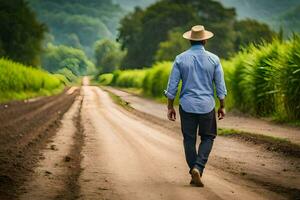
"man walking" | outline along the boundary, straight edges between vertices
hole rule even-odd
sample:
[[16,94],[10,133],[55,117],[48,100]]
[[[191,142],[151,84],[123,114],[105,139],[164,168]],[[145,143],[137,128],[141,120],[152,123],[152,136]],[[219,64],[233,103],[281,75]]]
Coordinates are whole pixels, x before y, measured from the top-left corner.
[[[204,186],[201,180],[203,172],[213,145],[214,140],[217,134],[217,129],[215,112],[214,89],[215,84],[217,96],[220,101],[220,107],[218,110],[218,116],[219,120],[224,118],[225,114],[225,97],[227,93],[224,78],[222,67],[218,56],[206,51],[204,47],[208,39],[212,38],[214,34],[205,30],[204,26],[198,25],[182,35],[184,38],[190,40],[191,48],[176,57],[169,79],[167,90],[164,91],[168,99],[168,119],[172,121],[176,121],[176,113],[173,105],[180,80],[182,80],[182,86],[180,94],[180,105],[179,109],[181,121],[181,127],[184,140],[183,140],[186,159],[192,178],[191,183],[199,187]],[[197,152],[196,147],[197,130],[202,139]]]

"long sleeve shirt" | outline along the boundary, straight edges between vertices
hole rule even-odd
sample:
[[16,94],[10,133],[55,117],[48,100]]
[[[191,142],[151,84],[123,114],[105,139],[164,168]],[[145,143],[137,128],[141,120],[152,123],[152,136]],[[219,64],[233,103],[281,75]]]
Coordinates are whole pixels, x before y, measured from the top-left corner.
[[193,45],[190,49],[177,56],[174,62],[172,70],[169,79],[167,88],[164,93],[170,100],[175,98],[180,80],[182,80],[182,86],[180,94],[180,104],[183,110],[187,112],[201,114],[208,113],[213,110],[215,106],[214,93],[214,84],[216,88],[217,97],[220,99],[224,99],[227,94],[227,92],[224,79],[224,75],[220,60],[217,56],[205,50],[204,45]]

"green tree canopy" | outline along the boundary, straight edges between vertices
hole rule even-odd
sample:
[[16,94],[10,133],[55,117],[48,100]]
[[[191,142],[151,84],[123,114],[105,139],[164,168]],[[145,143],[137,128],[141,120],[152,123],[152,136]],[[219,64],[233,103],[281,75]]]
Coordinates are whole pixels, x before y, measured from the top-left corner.
[[61,45],[57,46],[51,45],[53,44],[48,44],[48,45],[42,57],[42,66],[47,70],[50,72],[56,72],[61,69],[66,68],[70,70],[73,74],[78,75],[82,75],[88,72],[89,71],[91,71],[94,66],[92,62],[88,60],[87,56],[85,54],[82,50],[74,48]]
[[39,54],[41,50],[42,41],[46,30],[46,26],[37,21],[35,14],[30,10],[28,4],[23,0],[1,0],[0,3],[0,57],[6,57],[25,64],[35,66],[39,65]]
[[97,68],[100,73],[108,73],[113,71],[119,68],[121,63],[121,61],[124,55],[125,54],[121,51],[120,46],[118,43],[108,39],[104,39],[96,42],[95,47],[95,54],[96,64]]
[[177,55],[186,50],[189,46],[189,42],[182,38],[182,32],[178,32],[180,31],[176,32],[170,32],[167,40],[160,43],[157,51],[155,56],[155,60],[156,62],[161,61],[173,61]]
[[235,20],[235,13],[234,9],[225,9],[220,3],[210,0],[163,0],[156,3],[144,10],[138,9],[121,20],[120,33],[119,38],[122,44],[122,47],[127,49],[127,54],[122,63],[125,68],[142,68],[146,66],[150,66],[155,60],[155,54],[158,49],[161,42],[167,40],[169,31],[175,28],[179,27],[183,30],[188,30],[192,25],[201,23],[205,25],[207,29],[212,30],[218,37],[210,42],[209,48],[223,57],[227,57],[230,53],[234,51],[233,40],[234,42],[234,33],[232,25]]

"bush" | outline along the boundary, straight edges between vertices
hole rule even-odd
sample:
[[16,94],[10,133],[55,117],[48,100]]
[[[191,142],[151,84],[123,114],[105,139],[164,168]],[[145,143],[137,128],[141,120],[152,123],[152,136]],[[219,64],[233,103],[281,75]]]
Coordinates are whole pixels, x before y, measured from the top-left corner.
[[63,81],[55,75],[50,74],[45,71],[37,69],[31,67],[27,67],[21,64],[5,59],[0,59],[0,101],[4,101],[16,99],[22,99],[38,95],[46,95],[63,88]]
[[113,79],[112,84],[116,86],[130,88],[142,88],[143,81],[146,75],[147,71],[148,70],[126,70],[122,71],[117,71],[112,74],[114,74],[114,78]]
[[78,78],[75,74],[74,75],[72,71],[66,68],[62,68],[64,69],[61,69],[55,72],[57,74],[63,75],[69,82],[75,82],[79,79]]
[[295,36],[294,38],[286,42],[282,42],[278,40],[274,40],[272,44],[264,45],[257,47],[252,46],[235,56],[229,63],[234,71],[227,79],[230,85],[233,93],[234,103],[234,107],[254,115],[280,118],[280,120],[300,120],[300,64],[300,41],[299,36]]
[[163,96],[163,92],[166,88],[168,81],[169,75],[171,71],[172,63],[170,62],[162,62],[156,64],[149,70],[147,72],[144,79],[142,87],[145,93],[151,96],[156,97],[161,97]]
[[106,73],[108,74],[103,74],[98,77],[98,80],[100,84],[105,85],[110,85],[113,79],[114,75],[111,73]]
[[278,64],[278,68],[280,68],[280,80],[279,78],[280,84],[281,95],[283,98],[283,103],[284,101],[283,109],[286,113],[288,119],[300,119],[300,36],[295,36],[293,40],[288,43],[286,49],[283,54],[281,54],[282,58]]

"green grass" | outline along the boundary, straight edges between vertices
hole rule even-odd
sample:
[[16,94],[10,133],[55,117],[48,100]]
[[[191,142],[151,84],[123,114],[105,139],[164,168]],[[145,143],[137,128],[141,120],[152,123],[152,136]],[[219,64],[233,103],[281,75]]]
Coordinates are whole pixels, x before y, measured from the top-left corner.
[[59,75],[52,75],[45,71],[27,66],[5,59],[0,59],[0,102],[5,102],[13,100],[17,100],[26,99],[38,96],[46,96],[56,94],[62,91],[65,85],[67,80],[63,76]]
[[98,80],[101,85],[110,85],[113,79],[114,75],[112,73],[108,73],[106,74],[100,75],[98,78]]
[[130,103],[123,100],[120,96],[116,95],[108,90],[106,90],[106,89],[102,87],[103,90],[107,92],[112,99],[114,103],[128,110],[132,110],[133,109],[130,104]]

